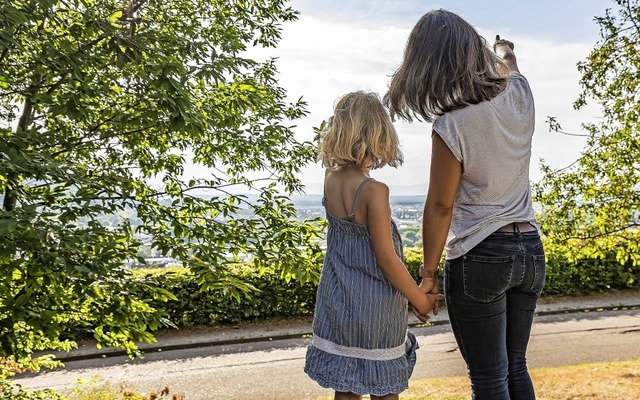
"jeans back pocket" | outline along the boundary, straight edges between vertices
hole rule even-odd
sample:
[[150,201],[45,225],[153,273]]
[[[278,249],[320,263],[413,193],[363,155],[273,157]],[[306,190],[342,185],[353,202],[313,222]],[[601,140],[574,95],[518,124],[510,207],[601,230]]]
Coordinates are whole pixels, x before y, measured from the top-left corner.
[[512,275],[515,256],[483,256],[468,254],[463,257],[464,290],[465,294],[480,302],[489,302],[494,300],[501,295],[508,289]]
[[546,263],[544,255],[533,255],[532,257],[534,273],[534,278],[530,290],[535,293],[539,295],[542,291],[545,285],[546,273]]

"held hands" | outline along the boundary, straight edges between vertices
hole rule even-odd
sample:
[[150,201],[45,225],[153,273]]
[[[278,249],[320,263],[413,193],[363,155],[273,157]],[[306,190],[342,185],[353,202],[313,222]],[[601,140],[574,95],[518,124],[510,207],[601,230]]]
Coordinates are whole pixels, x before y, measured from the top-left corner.
[[432,308],[434,315],[438,315],[439,309],[439,300],[444,300],[442,296],[439,291],[438,280],[437,274],[434,278],[424,278],[421,282],[419,286],[420,289],[427,294],[438,295],[438,301],[435,302]]
[[[441,268],[437,266],[435,269],[431,268],[425,268],[424,264],[421,264],[419,270],[419,275],[423,278],[419,286],[419,287],[424,293],[439,294],[438,279],[438,275]],[[439,301],[436,301],[433,308],[434,315],[438,315],[439,309]]]
[[422,291],[425,292],[425,296],[421,304],[416,304],[412,305],[412,311],[417,318],[422,322],[427,322],[430,318],[427,314],[431,311],[433,311],[434,315],[437,315],[439,310],[439,301],[444,299],[443,295],[439,293],[439,289],[437,283],[437,276],[434,278],[423,279],[419,286]]

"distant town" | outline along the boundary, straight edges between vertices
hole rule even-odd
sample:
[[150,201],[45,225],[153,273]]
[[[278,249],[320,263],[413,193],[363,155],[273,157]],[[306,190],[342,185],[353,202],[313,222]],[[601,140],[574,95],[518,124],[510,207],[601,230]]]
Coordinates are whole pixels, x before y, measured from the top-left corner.
[[[399,224],[408,224],[413,225],[421,221],[425,198],[424,196],[391,196],[390,203],[392,218]],[[300,196],[292,196],[292,201],[298,213],[299,219],[311,219],[325,216],[325,210],[321,203],[322,195],[310,195]]]
[[[390,201],[391,215],[395,222],[401,235],[404,247],[422,247],[421,223],[425,200],[425,196],[391,196]],[[297,211],[299,218],[303,220],[308,219],[313,219],[319,217],[325,217],[325,210],[321,203],[322,195],[306,195],[304,196],[293,196],[292,201]]]
[[[423,211],[426,196],[410,195],[403,196],[390,196],[390,203],[391,215],[398,227],[404,247],[422,247],[422,235],[421,228]],[[322,195],[317,194],[295,195],[290,198],[295,208],[299,220],[311,220],[325,217],[325,210],[322,204]],[[173,264],[175,260],[163,257],[150,246],[153,237],[143,235],[136,235],[143,244],[139,255],[145,258],[148,265],[155,265],[160,266]],[[130,214],[117,216],[103,216],[101,222],[106,225],[115,225],[121,217],[128,218],[134,227],[140,222],[134,214],[134,210],[129,210]],[[252,214],[249,208],[239,210],[238,216],[247,218]],[[534,210],[538,213],[542,212],[540,206],[534,202]],[[248,201],[253,201],[256,196],[246,196]],[[633,216],[640,221],[640,212]]]
[[[390,205],[392,217],[396,223],[402,239],[404,247],[422,247],[421,228],[422,214],[425,200],[425,196],[391,196],[390,201]],[[325,210],[322,204],[322,195],[296,195],[291,198],[293,204],[296,209],[299,220],[308,220],[315,219],[319,217],[325,218]],[[152,265],[161,266],[174,264],[177,261],[170,258],[162,257],[155,250],[150,247],[152,237],[139,234],[139,238],[143,244],[139,255],[145,258],[148,265]],[[136,221],[131,221],[134,225]],[[131,218],[136,219],[132,215]]]

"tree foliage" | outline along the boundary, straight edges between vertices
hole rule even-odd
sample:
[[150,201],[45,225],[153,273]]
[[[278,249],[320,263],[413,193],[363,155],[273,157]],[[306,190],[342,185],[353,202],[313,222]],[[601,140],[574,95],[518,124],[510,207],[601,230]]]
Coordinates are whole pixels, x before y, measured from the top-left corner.
[[[588,137],[586,146],[578,160],[567,168],[554,171],[547,166],[543,166],[544,178],[536,187],[536,199],[543,207],[543,229],[550,245],[566,250],[566,256],[573,260],[584,256],[600,258],[614,249],[619,262],[624,263],[631,259],[634,266],[640,263],[640,169],[640,2],[636,0],[616,0],[616,9],[607,9],[605,16],[594,19],[599,24],[601,38],[585,61],[579,63],[578,68],[582,75],[581,82],[583,92],[574,104],[577,109],[594,100],[600,104],[603,116],[600,122],[583,125]],[[552,118],[552,129],[560,130],[559,124]]]
[[[237,297],[253,288],[228,273],[227,264],[250,256],[257,271],[274,266],[285,279],[315,280],[318,274],[317,228],[309,222],[295,222],[295,210],[281,189],[290,194],[303,189],[295,174],[315,156],[313,145],[295,139],[290,122],[306,114],[304,102],[286,103],[286,91],[277,84],[274,60],[255,61],[245,55],[252,46],[273,47],[279,42],[282,23],[295,20],[298,14],[282,0],[225,1],[219,0],[7,0],[0,3],[0,193],[3,203],[0,218],[0,371],[9,376],[17,368],[38,368],[29,364],[33,350],[66,349],[74,344],[57,340],[67,320],[91,328],[99,345],[118,345],[135,354],[134,340],[154,340],[149,331],[168,323],[163,312],[148,306],[148,300],[131,295],[132,278],[123,265],[136,257],[142,235],[149,237],[153,248],[191,268],[202,288],[220,290]],[[107,227],[100,223],[100,217],[134,212],[139,226],[124,218],[117,226]],[[192,177],[187,174],[191,163],[209,171],[207,177]],[[161,300],[174,296],[164,288],[152,286],[148,291]],[[232,194],[252,188],[255,198]]]

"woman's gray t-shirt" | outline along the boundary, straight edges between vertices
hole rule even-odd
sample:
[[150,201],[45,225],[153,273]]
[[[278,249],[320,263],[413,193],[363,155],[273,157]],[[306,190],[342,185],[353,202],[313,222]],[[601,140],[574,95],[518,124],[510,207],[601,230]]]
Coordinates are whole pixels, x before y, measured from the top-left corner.
[[539,228],[532,205],[529,171],[531,152],[531,143],[535,121],[534,101],[528,82],[521,74],[513,72],[504,91],[491,100],[446,113],[434,121],[433,129],[442,139],[462,166],[462,173],[454,204],[452,220],[446,244],[447,259],[454,259],[462,256],[499,228],[513,222],[529,222]]

